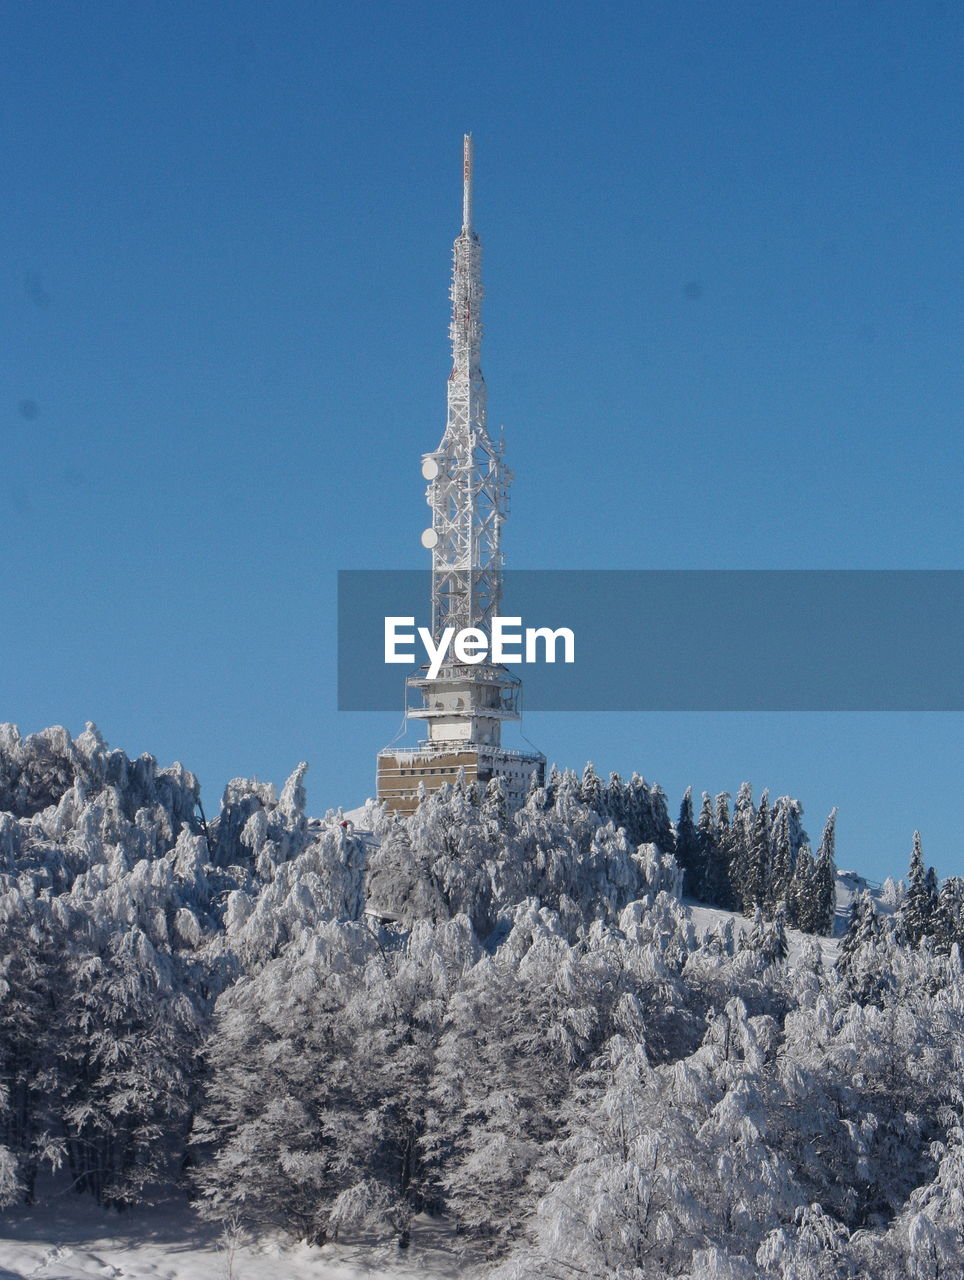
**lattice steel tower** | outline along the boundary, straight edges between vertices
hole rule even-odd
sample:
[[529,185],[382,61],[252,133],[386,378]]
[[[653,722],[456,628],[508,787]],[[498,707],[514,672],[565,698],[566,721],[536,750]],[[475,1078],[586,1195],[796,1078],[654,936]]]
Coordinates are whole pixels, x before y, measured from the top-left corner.
[[[426,500],[432,512],[431,526],[422,533],[422,545],[432,552],[432,631],[437,644],[445,627],[475,628],[490,638],[492,618],[500,613],[502,586],[501,528],[508,509],[508,485],[512,477],[504,462],[502,442],[493,443],[486,426],[486,389],[480,362],[482,327],[481,241],[473,225],[473,154],[471,134],[463,140],[463,224],[453,250],[451,343],[453,366],[448,380],[446,426],[438,448],[422,456],[422,475],[427,481]],[[415,807],[420,781],[431,792],[462,770],[467,780],[504,776],[510,801],[521,802],[535,772],[541,777],[546,763],[540,754],[505,750],[501,745],[501,722],[520,719],[520,680],[503,667],[486,662],[477,665],[459,664],[453,658],[434,681],[418,674],[408,680],[407,718],[428,722],[428,737],[415,748],[387,748],[378,757],[378,797],[405,811]]]

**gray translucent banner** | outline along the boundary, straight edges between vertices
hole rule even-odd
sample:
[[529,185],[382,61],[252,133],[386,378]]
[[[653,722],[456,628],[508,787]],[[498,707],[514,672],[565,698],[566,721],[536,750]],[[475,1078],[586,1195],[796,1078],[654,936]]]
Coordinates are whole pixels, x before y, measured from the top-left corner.
[[[511,664],[507,669],[523,680],[525,708],[534,711],[689,711],[752,710],[939,711],[964,709],[964,570],[754,571],[517,570],[505,572],[502,616],[522,617],[522,628],[570,628],[574,634],[574,663]],[[344,711],[401,709],[405,677],[428,661],[420,644],[398,647],[416,653],[418,661],[410,666],[385,663],[385,617],[415,617],[417,626],[429,626],[430,573],[426,571],[352,570],[338,573],[338,707]]]

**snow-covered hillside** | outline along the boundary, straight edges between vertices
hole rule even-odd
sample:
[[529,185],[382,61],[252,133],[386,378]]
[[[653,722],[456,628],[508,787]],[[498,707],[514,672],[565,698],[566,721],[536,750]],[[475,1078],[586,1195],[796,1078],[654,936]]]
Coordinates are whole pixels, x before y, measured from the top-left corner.
[[[855,873],[834,874],[834,814],[813,853],[795,798],[704,796],[697,817],[689,791],[672,823],[663,791],[642,779],[554,773],[512,814],[499,785],[445,788],[404,821],[377,808],[308,818],[301,764],[282,787],[236,778],[206,818],[190,773],[110,749],[92,726],[76,739],[58,729],[26,738],[0,726],[0,1200],[8,1206],[0,1262],[13,1276],[156,1275],[175,1280],[230,1274],[465,1274],[453,1242],[470,1247],[477,1272],[496,1280],[557,1280],[572,1275],[639,1280],[901,1280],[908,1275],[958,1280],[964,1271],[964,970],[964,885],[935,878],[915,838],[907,884],[871,890]],[[236,1222],[251,1242],[230,1258],[217,1254],[217,1238]],[[51,1178],[73,1190],[51,1200]]]

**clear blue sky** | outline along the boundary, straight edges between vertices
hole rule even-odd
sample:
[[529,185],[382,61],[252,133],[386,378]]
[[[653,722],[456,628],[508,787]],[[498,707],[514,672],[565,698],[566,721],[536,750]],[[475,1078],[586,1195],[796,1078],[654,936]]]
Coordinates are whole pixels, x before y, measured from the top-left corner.
[[[276,779],[307,758],[312,808],[355,804],[373,789],[374,753],[396,731],[395,717],[335,712],[333,584],[339,567],[421,567],[425,510],[418,464],[443,427],[450,242],[458,230],[461,133],[474,131],[487,293],[485,359],[492,423],[503,423],[516,477],[505,551],[513,567],[952,568],[961,564],[962,8],[952,2],[503,4],[166,3],[6,4],[1,12],[0,386],[4,567],[0,619],[0,716],[27,730],[94,719],[113,745],[182,761],[199,775],[209,813],[231,775]],[[904,871],[915,826],[940,874],[963,874],[960,715],[688,715],[532,716],[525,732],[559,763],[645,773],[678,802],[683,788],[735,791],[742,779],[802,798],[814,840],[831,805],[840,805],[838,860],[877,877]]]

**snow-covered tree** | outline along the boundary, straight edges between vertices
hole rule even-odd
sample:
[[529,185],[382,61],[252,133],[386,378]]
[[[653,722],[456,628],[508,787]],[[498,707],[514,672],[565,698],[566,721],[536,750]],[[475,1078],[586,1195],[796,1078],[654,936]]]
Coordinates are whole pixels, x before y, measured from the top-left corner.
[[[490,1252],[503,1276],[621,1280],[793,1280],[960,1276],[963,1247],[960,1082],[964,1068],[964,973],[960,953],[964,895],[957,879],[938,886],[916,839],[909,888],[858,897],[835,965],[815,935],[833,923],[834,814],[815,859],[807,845],[798,801],[740,791],[731,823],[727,796],[704,797],[695,827],[689,795],[674,832],[661,790],[642,779],[556,771],[511,814],[500,784],[444,787],[405,819],[369,803],[356,833],[339,812],[308,820],[301,764],[282,787],[236,778],[210,822],[200,813],[197,783],[185,769],[110,749],[92,725],[74,741],[64,729],[24,737],[0,726],[0,1204],[30,1193],[38,1178],[60,1167],[102,1202],[126,1206],[190,1183],[207,1215],[279,1225],[313,1241],[363,1231],[406,1244],[414,1213],[444,1213]],[[722,912],[707,925],[680,901],[683,873],[673,851],[699,868],[700,893],[711,902],[758,906],[738,948],[732,918]],[[782,902],[790,925],[814,933],[789,951]]]
[[898,912],[898,917],[905,936],[912,945],[917,945],[926,936],[932,935],[938,925],[937,917],[938,907],[938,892],[933,869],[925,869],[920,832],[915,830],[909,869],[907,892]]
[[692,788],[688,787],[685,792],[681,803],[679,819],[676,829],[675,857],[684,874],[684,892],[691,895],[696,895],[704,880],[704,870],[699,837],[694,819]]

